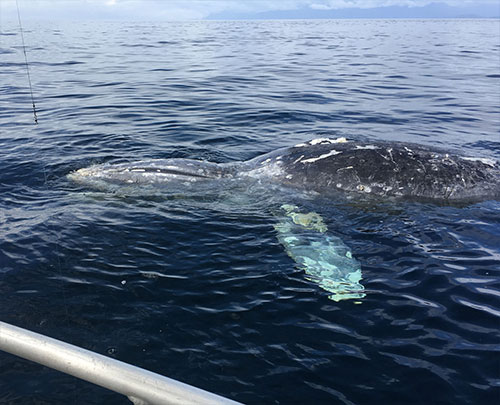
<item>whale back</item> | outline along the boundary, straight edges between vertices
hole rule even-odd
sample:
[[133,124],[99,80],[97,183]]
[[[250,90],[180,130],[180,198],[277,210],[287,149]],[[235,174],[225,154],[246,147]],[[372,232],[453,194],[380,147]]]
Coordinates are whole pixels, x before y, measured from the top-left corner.
[[182,188],[186,184],[195,184],[222,179],[243,180],[251,178],[260,182],[271,181],[283,186],[332,196],[341,193],[360,196],[398,197],[438,201],[477,201],[489,199],[500,199],[500,166],[493,160],[467,157],[420,145],[395,142],[354,142],[340,138],[335,140],[327,139],[317,139],[291,147],[277,150],[248,161],[222,164],[186,159],[165,159],[116,164],[101,164],[78,170],[67,175],[74,181],[95,187],[105,188],[111,185],[165,185],[171,188],[177,184]]
[[251,161],[253,173],[265,173],[282,184],[324,194],[343,192],[390,197],[401,197],[451,201],[466,200],[500,199],[500,168],[497,162],[487,159],[471,158],[420,145],[395,142],[352,142],[341,138],[337,140],[318,139],[289,148],[285,148],[257,158]]

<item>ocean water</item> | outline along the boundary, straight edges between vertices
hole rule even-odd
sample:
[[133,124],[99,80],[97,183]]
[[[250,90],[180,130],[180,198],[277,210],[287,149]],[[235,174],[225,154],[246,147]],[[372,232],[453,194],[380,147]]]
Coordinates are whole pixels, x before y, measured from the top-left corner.
[[[344,137],[354,140],[407,141],[450,149],[473,156],[500,159],[500,22],[496,20],[445,20],[233,21],[146,23],[25,23],[25,38],[39,122],[34,126],[19,26],[2,19],[0,29],[0,320],[33,330],[249,404],[484,404],[500,400],[499,324],[500,308],[500,203],[492,200],[462,207],[397,201],[377,204],[340,203],[289,191],[282,199],[320,214],[333,236],[341,238],[361,264],[366,298],[335,302],[297,266],[278,241],[269,203],[273,196],[259,190],[192,189],[188,192],[127,195],[89,189],[69,182],[67,173],[96,163],[179,157],[224,162],[243,161],[274,149],[320,137]],[[0,351],[0,402],[7,404],[122,404],[124,397]]]

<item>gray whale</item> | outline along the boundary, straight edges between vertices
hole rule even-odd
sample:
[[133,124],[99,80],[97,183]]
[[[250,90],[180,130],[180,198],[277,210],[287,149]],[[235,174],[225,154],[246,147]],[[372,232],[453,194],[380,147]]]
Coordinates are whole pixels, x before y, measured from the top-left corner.
[[306,277],[331,294],[329,298],[335,301],[365,298],[361,265],[341,239],[329,233],[325,222],[317,212],[304,212],[301,207],[283,202],[289,193],[278,193],[278,201],[274,197],[275,186],[338,198],[344,195],[350,197],[373,196],[384,198],[430,199],[435,202],[476,201],[500,198],[500,168],[497,162],[487,159],[468,157],[414,144],[391,142],[360,142],[348,141],[344,138],[333,139],[321,138],[287,148],[280,149],[244,162],[220,164],[188,159],[167,159],[140,161],[132,163],[96,165],[70,173],[68,177],[78,183],[109,191],[123,190],[127,193],[148,195],[148,190],[161,190],[163,186],[170,192],[194,190],[204,196],[214,190],[228,190],[231,195],[239,193],[241,185],[252,195],[256,189],[263,193],[266,202],[275,218],[276,237],[287,253],[305,273]]
[[261,181],[267,180],[287,187],[329,195],[344,193],[355,195],[450,201],[477,201],[500,198],[500,165],[494,160],[463,156],[438,149],[414,144],[395,142],[362,142],[348,141],[344,138],[333,139],[321,138],[290,147],[277,150],[245,162],[220,164],[188,159],[162,159],[120,164],[104,164],[78,170],[69,174],[70,179],[87,185],[124,184],[168,184],[172,182],[194,182],[226,178],[237,179],[252,178]]

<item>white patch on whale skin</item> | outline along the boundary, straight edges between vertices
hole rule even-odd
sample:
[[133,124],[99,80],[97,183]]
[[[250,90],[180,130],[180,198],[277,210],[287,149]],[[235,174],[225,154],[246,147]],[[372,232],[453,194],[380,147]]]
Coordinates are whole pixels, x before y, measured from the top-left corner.
[[358,191],[361,191],[366,193],[370,193],[371,191],[371,187],[363,185],[359,185],[356,187]]
[[461,157],[461,159],[469,161],[478,161],[484,164],[494,167],[497,163],[497,161],[493,159],[486,158],[472,157]]
[[351,166],[346,166],[348,167],[345,167],[337,169],[337,173],[338,172],[345,170],[352,169],[355,167]]
[[334,150],[331,150],[329,153],[318,156],[318,157],[306,159],[301,161],[301,163],[305,164],[306,163],[312,163],[319,160],[335,155],[342,153],[342,152]]
[[355,145],[356,149],[361,150],[375,150],[380,149],[380,148],[374,145],[363,145],[365,146]]
[[310,141],[309,144],[312,145],[320,144],[325,143],[333,144],[336,143],[344,143],[348,142],[346,138],[345,137],[341,137],[339,138],[334,139],[326,138],[318,138]]
[[320,138],[314,139],[310,141],[307,143],[302,143],[294,145],[294,147],[298,148],[299,147],[304,147],[312,145],[322,144],[326,144],[345,143],[349,141],[344,137],[340,137],[340,138],[333,139],[327,138]]
[[302,155],[294,161],[293,164],[297,163],[305,156],[303,155]]

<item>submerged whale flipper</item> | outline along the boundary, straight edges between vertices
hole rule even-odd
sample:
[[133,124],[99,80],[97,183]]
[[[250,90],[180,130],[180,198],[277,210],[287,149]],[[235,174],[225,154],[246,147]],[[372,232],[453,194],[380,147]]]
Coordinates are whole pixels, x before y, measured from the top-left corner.
[[315,212],[301,213],[298,207],[293,205],[283,205],[275,215],[280,219],[275,226],[279,242],[284,246],[289,256],[305,271],[307,278],[317,283],[325,290],[333,294],[328,297],[337,302],[342,300],[353,299],[359,299],[364,297],[364,288],[360,283],[362,276],[360,264],[352,255],[349,249],[340,238],[327,234],[327,227],[320,216]]

